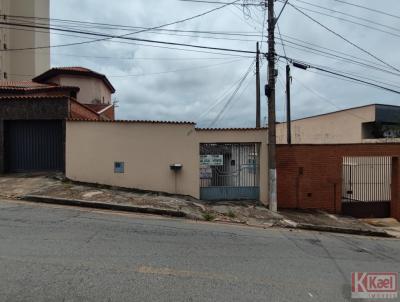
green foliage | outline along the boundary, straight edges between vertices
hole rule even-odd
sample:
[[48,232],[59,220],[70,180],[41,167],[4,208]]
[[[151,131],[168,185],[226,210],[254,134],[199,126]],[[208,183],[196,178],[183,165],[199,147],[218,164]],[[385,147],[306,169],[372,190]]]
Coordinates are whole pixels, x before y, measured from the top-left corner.
[[210,212],[205,212],[207,213],[203,213],[203,218],[207,221],[212,221],[216,218],[214,214]]

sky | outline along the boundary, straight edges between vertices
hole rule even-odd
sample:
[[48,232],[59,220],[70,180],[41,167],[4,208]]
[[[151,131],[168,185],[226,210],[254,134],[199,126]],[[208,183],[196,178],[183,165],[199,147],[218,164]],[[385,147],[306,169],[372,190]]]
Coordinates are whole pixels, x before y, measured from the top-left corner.
[[[123,43],[114,40],[74,46],[51,48],[51,66],[83,66],[107,75],[117,91],[113,98],[118,104],[117,119],[193,121],[200,127],[255,127],[256,88],[254,60],[254,54],[214,53],[186,51],[156,47],[152,44],[144,43],[140,45]],[[277,30],[277,54],[304,61],[354,75],[365,80],[372,79],[400,92],[400,73],[335,35],[287,5],[278,21],[279,29],[283,39],[291,42],[282,41]],[[290,2],[321,23],[390,65],[400,69],[400,16],[400,2],[396,0],[375,1],[347,0],[349,2],[390,13],[393,17],[344,4],[336,0],[291,0]],[[51,0],[51,18],[65,19],[142,27],[154,27],[190,17],[220,6],[220,4],[186,2],[175,0]],[[214,31],[245,34],[247,36],[218,36],[207,34],[181,33],[177,36],[167,32],[151,32],[131,35],[139,38],[244,50],[255,51],[257,41],[262,42],[262,53],[267,51],[264,21],[265,12],[261,7],[249,6],[247,10],[240,6],[230,5],[199,18],[164,28],[176,30]],[[400,105],[400,95],[382,90],[338,79],[313,69],[305,70],[292,68],[292,115],[293,119],[374,103]],[[292,44],[302,41],[316,45],[308,47],[324,47],[326,52],[335,51],[350,55],[353,59],[391,72],[383,72],[336,58],[328,58]],[[285,70],[286,62],[282,59],[278,62],[277,99],[277,121],[282,122],[286,121]],[[93,38],[61,35],[53,32],[51,39],[52,45],[86,41]],[[121,35],[132,31],[126,31],[83,27],[80,29]],[[267,81],[267,64],[263,59],[261,69],[261,88]],[[262,123],[267,121],[267,101],[262,90]],[[345,13],[341,14],[307,4],[309,3]],[[343,14],[350,14],[379,24],[374,24]],[[282,8],[282,2],[276,2],[276,13]],[[333,17],[351,20],[362,25],[347,22]],[[246,2],[259,3],[260,1],[247,0]],[[318,14],[309,10],[322,12],[326,15]]]

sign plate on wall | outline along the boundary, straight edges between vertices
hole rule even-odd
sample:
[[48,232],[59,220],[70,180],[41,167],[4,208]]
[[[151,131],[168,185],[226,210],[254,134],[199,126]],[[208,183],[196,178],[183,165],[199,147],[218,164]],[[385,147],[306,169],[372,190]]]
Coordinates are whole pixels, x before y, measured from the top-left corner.
[[223,166],[223,155],[201,155],[200,158],[200,165],[205,166]]

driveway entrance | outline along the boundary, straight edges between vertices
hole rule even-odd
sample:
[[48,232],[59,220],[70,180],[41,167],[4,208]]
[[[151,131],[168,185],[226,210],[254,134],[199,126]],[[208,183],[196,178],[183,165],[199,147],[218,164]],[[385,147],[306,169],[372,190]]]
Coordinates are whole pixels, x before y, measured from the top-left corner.
[[63,126],[61,120],[19,120],[15,121],[5,121],[5,164],[6,172],[24,172],[47,171],[64,171],[64,165]]
[[259,200],[260,191],[259,186],[259,144],[247,143],[249,144],[201,144],[200,147],[200,198],[204,200],[218,201],[219,200]]
[[392,157],[343,157],[343,174],[342,197],[342,210],[343,214],[360,218],[381,218],[390,217],[391,189],[392,165]]

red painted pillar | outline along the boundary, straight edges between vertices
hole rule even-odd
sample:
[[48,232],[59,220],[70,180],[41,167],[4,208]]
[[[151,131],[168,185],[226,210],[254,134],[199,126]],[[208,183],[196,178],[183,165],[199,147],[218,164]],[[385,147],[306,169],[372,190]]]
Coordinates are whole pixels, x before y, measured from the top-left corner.
[[392,191],[391,210],[391,216],[397,219],[398,220],[400,220],[400,158],[398,157],[392,159]]

